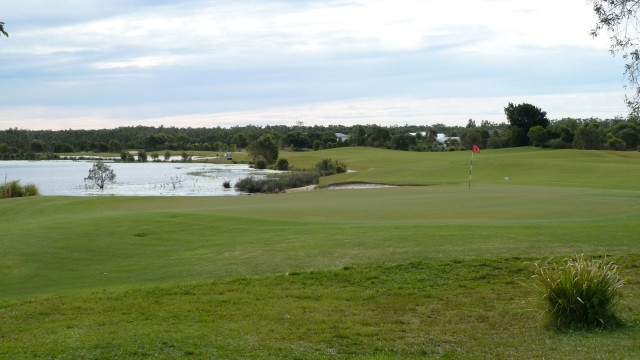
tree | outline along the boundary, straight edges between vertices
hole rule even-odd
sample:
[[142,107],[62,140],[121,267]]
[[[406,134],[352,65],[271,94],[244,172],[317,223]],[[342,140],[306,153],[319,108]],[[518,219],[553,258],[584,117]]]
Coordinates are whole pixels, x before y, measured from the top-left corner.
[[262,135],[256,142],[248,146],[248,150],[249,154],[253,157],[254,161],[259,157],[257,156],[262,156],[268,164],[273,164],[278,157],[279,153],[279,147],[277,142],[271,134],[267,133]]
[[529,144],[529,140],[528,135],[529,129],[535,126],[541,126],[545,128],[549,125],[549,121],[546,116],[546,112],[535,106],[527,103],[516,105],[509,103],[507,107],[504,108],[505,115],[509,121],[512,133],[511,141],[513,146],[525,146]]
[[593,9],[597,17],[597,22],[595,28],[591,30],[591,35],[596,38],[604,30],[611,34],[610,39],[611,41],[610,52],[614,55],[622,53],[622,58],[628,61],[624,68],[624,73],[631,87],[635,88],[631,97],[625,97],[625,101],[632,113],[636,114],[640,112],[640,38],[637,31],[640,27],[640,20],[638,17],[638,11],[640,8],[640,0],[590,0],[593,4]]
[[0,33],[4,34],[7,37],[9,37],[9,34],[5,31],[4,26],[4,22],[0,22]]
[[391,139],[391,148],[398,150],[403,150],[408,151],[411,147],[416,145],[417,141],[416,137],[409,134],[400,134],[394,135]]
[[102,191],[106,183],[114,183],[116,176],[113,170],[106,164],[99,161],[94,163],[92,167],[89,171],[88,176],[84,179],[86,183],[87,182],[92,183],[99,187]]
[[547,130],[543,127],[539,125],[536,126],[532,127],[531,127],[528,132],[528,137],[530,140],[531,144],[538,147],[542,147],[548,140],[548,134]]
[[574,138],[574,142],[573,144],[574,148],[585,150],[596,150],[601,148],[604,141],[603,136],[600,131],[598,122],[590,122],[580,125],[577,129]]

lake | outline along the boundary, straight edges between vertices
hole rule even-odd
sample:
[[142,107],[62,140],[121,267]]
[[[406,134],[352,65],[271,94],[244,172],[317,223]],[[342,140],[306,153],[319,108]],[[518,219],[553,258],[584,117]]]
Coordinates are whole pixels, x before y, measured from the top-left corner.
[[[42,195],[85,196],[111,195],[116,196],[228,196],[244,194],[235,190],[233,186],[238,180],[252,176],[261,177],[276,172],[271,170],[257,170],[243,164],[176,163],[168,162],[122,163],[108,163],[116,175],[116,184],[106,184],[103,190],[87,187],[84,180],[95,161],[81,161],[61,160],[59,161],[0,161],[0,182],[15,180],[19,180],[22,185],[30,183],[36,184]],[[224,189],[224,181],[230,181],[232,189]]]

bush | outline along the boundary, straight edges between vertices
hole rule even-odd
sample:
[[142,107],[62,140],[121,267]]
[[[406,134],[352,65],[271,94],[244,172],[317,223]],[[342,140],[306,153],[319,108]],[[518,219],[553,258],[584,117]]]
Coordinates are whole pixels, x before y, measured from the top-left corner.
[[259,155],[255,158],[254,167],[257,169],[266,169],[267,165],[268,165],[266,160],[263,156]]
[[321,176],[326,176],[335,174],[344,173],[347,171],[347,167],[344,163],[338,162],[340,161],[325,158],[319,162],[315,166],[315,170],[319,172]]
[[231,187],[231,182],[229,180],[225,180],[223,183],[223,187],[226,189],[230,189]]
[[278,175],[279,182],[285,189],[302,187],[318,183],[320,175],[318,173],[306,172],[291,172],[284,174]]
[[23,188],[23,196],[38,196],[40,195],[39,190],[35,184],[25,184]]
[[148,158],[147,155],[148,154],[144,151],[139,151],[138,154],[138,161],[141,162],[146,162]]
[[36,196],[40,195],[38,188],[35,184],[28,184],[24,186],[20,185],[19,180],[14,180],[16,181],[11,181],[4,184],[0,185],[0,198],[11,198],[29,196]]
[[541,290],[549,304],[551,317],[559,328],[610,328],[615,326],[618,322],[614,312],[614,307],[619,296],[619,288],[624,284],[618,274],[618,270],[616,265],[592,258],[587,260],[583,255],[579,255],[574,258],[567,259],[561,264],[554,264],[546,263],[542,265],[536,264],[536,278],[542,285]]
[[235,183],[235,188],[239,191],[250,193],[272,193],[279,192],[285,190],[280,185],[278,179],[272,178],[260,179],[252,177],[247,177]]
[[570,144],[566,143],[562,140],[558,138],[554,139],[552,139],[547,142],[548,146],[553,149],[565,149],[570,147]]
[[283,171],[287,171],[289,168],[289,164],[287,159],[285,158],[279,158],[276,163],[275,165],[275,169],[278,170]]
[[314,184],[317,184],[320,176],[318,173],[304,172],[289,172],[291,173],[278,174],[264,179],[260,179],[252,177],[246,178],[239,181],[235,184],[235,188],[239,191],[250,193],[276,193],[285,191],[287,189],[301,187]]

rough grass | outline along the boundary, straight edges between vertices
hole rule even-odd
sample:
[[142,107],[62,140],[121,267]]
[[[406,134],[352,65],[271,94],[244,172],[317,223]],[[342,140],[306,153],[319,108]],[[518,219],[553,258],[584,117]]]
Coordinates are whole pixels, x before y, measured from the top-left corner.
[[[541,303],[530,281],[534,259],[514,257],[494,257],[468,260],[458,259],[419,261],[397,264],[348,266],[341,269],[282,274],[126,290],[104,290],[67,296],[5,302],[0,308],[0,356],[13,359],[28,358],[216,358],[235,359],[258,358],[298,358],[303,359],[344,358],[370,359],[447,358],[489,359],[594,358],[618,359],[640,357],[637,344],[640,339],[637,282],[630,283],[623,305],[631,309],[624,312],[627,326],[614,331],[595,333],[585,332],[557,333],[541,326]],[[640,277],[639,256],[617,258],[629,279]]]

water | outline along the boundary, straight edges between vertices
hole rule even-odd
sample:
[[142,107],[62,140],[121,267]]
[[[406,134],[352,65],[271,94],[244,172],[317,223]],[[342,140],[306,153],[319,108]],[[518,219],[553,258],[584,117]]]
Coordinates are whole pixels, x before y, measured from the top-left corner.
[[[83,196],[108,195],[125,196],[227,196],[244,194],[235,190],[233,186],[238,180],[251,176],[264,176],[275,171],[251,169],[248,165],[226,164],[176,163],[158,162],[136,163],[108,163],[116,175],[116,184],[106,184],[104,190],[88,187],[84,181],[94,161],[0,161],[0,182],[18,180],[22,184],[35,183],[42,195]],[[231,189],[225,189],[223,184],[226,180],[231,182]]]

